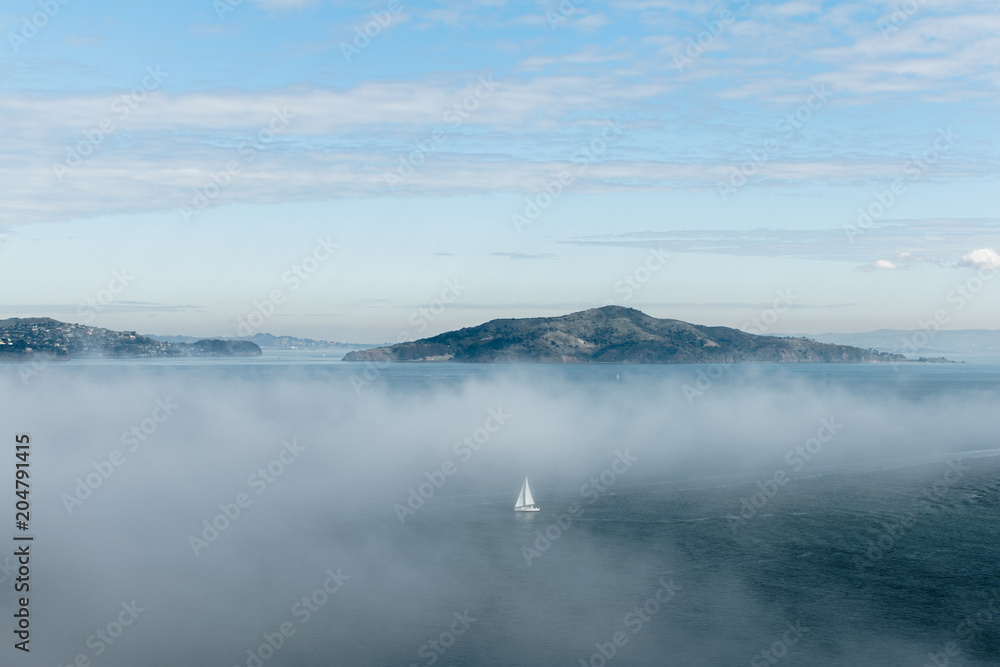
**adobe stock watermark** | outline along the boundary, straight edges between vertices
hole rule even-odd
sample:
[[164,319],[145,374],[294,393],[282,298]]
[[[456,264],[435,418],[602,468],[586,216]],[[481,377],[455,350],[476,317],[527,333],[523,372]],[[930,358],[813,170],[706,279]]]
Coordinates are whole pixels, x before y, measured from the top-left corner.
[[[444,280],[444,286],[438,296],[427,304],[420,306],[409,315],[408,322],[415,328],[417,333],[422,333],[445,312],[447,306],[455,302],[467,288],[457,277],[450,280]],[[374,383],[381,374],[392,362],[388,361],[366,361],[360,374],[351,374],[350,383],[359,396],[362,390]],[[407,329],[399,332],[396,338],[396,344],[412,340],[411,331]]]
[[921,0],[907,0],[902,3],[894,3],[892,6],[892,11],[876,20],[876,25],[884,39],[888,40],[920,10],[922,6]]
[[987,630],[989,626],[1000,620],[1000,607],[996,603],[1000,602],[1000,589],[992,589],[987,603],[974,614],[967,615],[964,620],[959,623],[955,631],[959,642],[949,641],[938,651],[932,651],[928,653],[928,661],[922,667],[946,667],[951,663],[951,659],[959,656],[962,652],[962,644],[972,642],[978,636]]
[[822,83],[811,87],[805,102],[792,111],[787,113],[775,123],[774,134],[763,141],[759,148],[748,148],[744,149],[748,159],[736,167],[730,167],[728,182],[719,180],[716,184],[717,192],[724,202],[748,184],[749,180],[758,173],[765,164],[774,159],[784,146],[781,141],[791,141],[796,135],[815,114],[826,106],[829,99],[826,84]]
[[32,352],[29,360],[19,364],[18,374],[24,386],[27,386],[32,378],[40,376],[47,368],[50,362],[60,359],[57,354],[47,351]]
[[18,573],[18,566],[16,563],[12,563],[10,559],[10,555],[5,555],[3,560],[0,564],[0,584],[4,583],[10,578],[14,578]]
[[[213,543],[252,505],[253,499],[248,492],[239,492],[232,502],[218,504],[220,512],[210,519],[203,519],[201,535],[189,534],[188,542],[196,558]],[[283,475],[287,468],[297,461],[306,448],[298,444],[296,439],[283,441],[282,446],[275,458],[265,465],[260,467],[247,478],[247,486],[254,491],[256,496],[260,496]]]
[[389,188],[393,192],[416,172],[439,147],[447,141],[451,133],[455,131],[479,109],[482,103],[488,100],[502,84],[493,80],[493,74],[490,73],[479,77],[478,84],[469,95],[454,104],[442,113],[442,121],[448,124],[447,128],[437,127],[432,130],[429,136],[415,143],[413,150],[399,158],[399,163],[395,169],[384,173],[383,178]]
[[[733,11],[724,6],[718,9],[718,16],[712,15],[701,22],[705,29],[701,31],[694,37],[687,37],[687,45],[682,54],[675,51],[673,61],[677,72],[683,72],[685,68],[693,65],[695,60],[701,57],[708,48],[722,35],[726,28],[734,23],[737,18]],[[745,11],[751,4],[751,0],[741,0],[732,4],[737,5],[736,11]]]
[[[744,526],[756,516],[790,479],[789,473],[783,468],[778,468],[770,478],[756,483],[759,491],[740,499],[739,517],[731,514],[726,516],[727,522],[734,533],[738,533],[738,529]],[[835,416],[821,419],[815,436],[808,438],[804,443],[789,450],[784,459],[790,471],[796,473],[801,472],[805,465],[821,452],[823,445],[829,443],[844,426],[837,423]]]
[[587,2],[584,0],[562,0],[555,10],[546,10],[545,17],[550,29],[554,31]]
[[970,642],[987,630],[987,626],[1000,622],[1000,606],[996,606],[1000,601],[1000,589],[992,589],[988,603],[980,609],[973,615],[967,615],[963,621],[956,627],[956,635],[960,641]]
[[272,108],[272,116],[267,125],[240,143],[236,151],[240,159],[229,160],[222,170],[210,174],[208,182],[194,190],[189,204],[182,204],[179,209],[181,216],[186,223],[213,204],[243,171],[244,167],[254,161],[260,151],[264,151],[275,139],[277,135],[288,127],[295,116],[285,107],[280,110]]
[[40,11],[34,13],[29,16],[25,15],[21,17],[21,28],[19,32],[8,32],[7,37],[12,50],[16,54],[43,29],[60,13],[62,7],[68,5],[71,0],[38,0],[37,5]]
[[798,298],[792,292],[789,287],[782,290],[778,290],[770,308],[764,309],[758,316],[752,317],[741,326],[742,330],[755,335],[763,335],[771,331],[772,327],[789,308],[797,302]]
[[120,604],[121,609],[111,621],[87,637],[85,644],[86,648],[91,649],[92,653],[79,653],[65,667],[91,667],[92,661],[101,656],[124,634],[125,629],[133,625],[145,608],[137,606],[137,602],[134,598],[130,603],[125,601]]
[[879,561],[918,523],[921,516],[938,513],[952,487],[960,482],[964,476],[972,468],[962,465],[962,459],[951,459],[942,477],[923,489],[911,501],[918,509],[906,513],[898,522],[881,521],[879,527],[867,529],[877,536],[873,539],[868,539],[864,547],[863,556],[855,556],[853,560],[859,575],[864,573],[866,569],[872,567]]
[[73,514],[74,509],[80,506],[111,478],[117,468],[123,465],[127,459],[126,452],[130,454],[138,451],[181,406],[173,402],[169,396],[162,399],[156,399],[155,406],[149,415],[120,435],[120,443],[127,448],[124,452],[118,449],[111,451],[107,459],[92,462],[91,466],[94,471],[86,474],[83,478],[79,477],[75,480],[77,484],[72,493],[63,493],[60,497],[69,515]]
[[725,373],[732,366],[733,362],[724,361],[709,364],[704,368],[699,369],[693,385],[685,383],[682,387],[682,391],[689,404],[693,405],[696,398],[700,397],[710,390],[716,381],[722,378]]
[[150,93],[160,88],[163,80],[167,75],[158,65],[154,68],[148,67],[140,85],[114,98],[110,106],[111,115],[103,117],[90,129],[83,131],[84,139],[75,144],[66,146],[64,161],[52,163],[53,172],[59,182],[95,154],[108,137],[120,128],[120,123],[124,123],[138,106],[147,99]]
[[[570,529],[574,521],[583,515],[583,506],[572,502],[565,512],[556,514],[555,520],[542,530],[535,530],[536,539],[532,545],[522,545],[521,552],[528,566],[532,566],[532,560],[540,557],[551,548],[552,544],[560,539],[563,534]],[[595,477],[582,484],[579,490],[581,497],[589,503],[593,503],[608,492],[618,480],[620,476],[625,474],[638,459],[630,454],[629,449],[623,451],[617,450],[610,466]]]
[[[401,524],[405,524],[405,519],[414,514],[443,487],[449,477],[453,476],[459,469],[453,460],[447,458],[439,468],[424,473],[425,481],[420,483],[415,489],[411,487],[405,505],[394,503],[393,508]],[[455,455],[461,458],[462,462],[468,462],[476,452],[480,451],[498,431],[511,419],[511,415],[504,412],[502,407],[488,409],[488,416],[481,427],[476,428],[472,433],[463,436],[461,440],[455,442],[452,449]]]
[[[776,290],[776,295],[770,307],[764,309],[756,316],[749,318],[740,328],[748,333],[756,335],[766,335],[777,322],[783,314],[787,312],[792,305],[798,301],[798,297],[792,293],[790,287],[783,290]],[[698,370],[694,384],[683,384],[682,391],[690,406],[694,404],[695,399],[703,395],[712,388],[715,382],[722,378],[731,367],[734,362],[726,361],[710,363],[705,367]]]
[[622,299],[618,301],[611,299],[604,301],[603,305],[607,306],[616,303],[628,303],[638,291],[651,280],[653,276],[665,266],[669,256],[662,248],[649,248],[647,257],[644,262],[628,273],[615,283],[614,288],[615,293],[621,295]]
[[801,619],[797,619],[795,625],[788,623],[787,630],[783,633],[781,638],[772,643],[770,647],[762,650],[753,656],[750,661],[751,667],[768,667],[776,664],[788,654],[790,648],[799,643],[805,633],[811,632],[810,628],[802,626]]
[[369,47],[373,40],[382,34],[384,30],[390,26],[395,16],[401,14],[402,8],[401,0],[390,0],[385,9],[370,12],[371,20],[361,25],[353,25],[354,37],[351,42],[341,41],[339,46],[346,62],[349,63],[363,51]]
[[[418,656],[427,660],[426,665],[430,666],[435,664],[446,652],[472,625],[478,621],[477,617],[472,617],[467,609],[460,613],[456,611],[452,615],[454,619],[447,630],[442,631],[437,637],[429,640],[418,649]],[[415,663],[410,663],[409,667],[420,667]]]
[[[658,580],[659,587],[653,595],[624,616],[623,625],[631,630],[632,635],[636,635],[661,611],[663,607],[673,599],[678,591],[684,588],[678,584],[674,583],[672,575],[667,575],[667,581],[661,576]],[[628,645],[629,637],[622,629],[613,633],[609,641],[595,643],[597,651],[587,659],[579,658],[580,667],[603,667],[617,655],[620,649]]]
[[[998,268],[990,266],[979,266],[975,274],[971,276],[965,281],[954,286],[946,295],[946,300],[951,309],[938,308],[928,320],[917,320],[919,330],[903,337],[900,349],[901,354],[916,354],[923,348],[927,347],[943,326],[951,321],[952,314],[960,311],[980,293],[987,283],[995,277]],[[898,368],[899,361],[890,363],[894,369]]]
[[[293,604],[289,613],[291,617],[297,619],[300,626],[309,622],[313,615],[320,611],[351,577],[342,573],[338,566],[335,571],[329,568],[325,572],[326,578],[316,589]],[[262,634],[263,642],[255,647],[248,648],[244,665],[237,664],[233,667],[260,667],[274,656],[296,632],[297,628],[291,620],[285,620],[280,623],[274,632],[266,632]]]
[[872,201],[866,206],[858,207],[856,220],[844,225],[844,232],[849,242],[853,244],[858,236],[862,235],[887,213],[901,196],[906,193],[908,184],[921,180],[931,168],[954,144],[959,135],[955,135],[950,126],[945,129],[939,129],[933,144],[905,163],[902,168],[902,175],[893,180],[887,188],[874,191]]
[[408,318],[409,324],[415,328],[418,334],[423,332],[444,313],[448,305],[455,302],[467,286],[460,283],[458,278],[444,281],[444,286],[438,296],[427,304],[419,306]]
[[213,7],[219,20],[220,21],[224,21],[227,14],[232,13],[235,9],[243,4],[245,0],[213,0]]
[[316,237],[312,250],[302,259],[290,266],[281,276],[282,284],[289,286],[287,291],[280,287],[272,289],[266,296],[253,302],[253,307],[248,313],[237,320],[236,337],[250,337],[261,329],[267,320],[275,314],[281,305],[286,303],[288,294],[296,291],[319,270],[322,265],[334,256],[335,251],[341,246],[331,240],[331,234],[325,237]]
[[127,268],[123,267],[120,271],[116,270],[112,271],[112,276],[109,280],[106,287],[100,290],[93,296],[87,298],[78,304],[76,313],[81,322],[89,323],[94,321],[98,313],[102,312],[135,280],[134,276],[128,274]]
[[522,211],[511,215],[511,221],[516,231],[521,234],[523,228],[534,223],[561,195],[579,176],[587,171],[591,164],[607,152],[609,145],[621,138],[624,133],[619,120],[607,120],[600,135],[588,142],[579,146],[571,158],[571,163],[577,166],[575,170],[564,169],[560,171],[543,184],[542,190],[524,199],[525,205]]

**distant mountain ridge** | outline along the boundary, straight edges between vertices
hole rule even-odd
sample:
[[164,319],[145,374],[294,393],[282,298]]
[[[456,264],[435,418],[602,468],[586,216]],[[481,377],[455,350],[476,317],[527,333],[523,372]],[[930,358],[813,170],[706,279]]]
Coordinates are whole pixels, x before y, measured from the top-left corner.
[[[357,344],[341,343],[335,341],[319,340],[289,336],[276,336],[270,333],[257,333],[248,339],[263,349],[330,349],[359,346]],[[200,339],[196,337],[175,335],[171,336],[147,334],[149,338],[163,342],[176,343],[193,343]],[[224,338],[221,340],[249,340],[246,338]]]
[[256,356],[261,354],[261,348],[251,341],[233,341],[214,339],[198,340],[189,344],[164,342],[129,331],[123,332],[77,324],[61,322],[50,318],[11,318],[0,321],[0,359],[32,358],[37,355],[43,355],[66,359],[77,356],[150,357],[237,356]]
[[856,346],[894,353],[914,354],[916,349],[923,354],[1000,354],[1000,330],[980,329],[950,330],[907,330],[881,329],[876,331],[853,333],[795,334],[773,334],[777,336],[788,336],[804,337],[821,342]]
[[806,339],[754,335],[733,328],[700,326],[676,320],[655,318],[635,309],[617,306],[607,306],[556,317],[501,319],[420,340],[347,353],[344,361],[447,361],[470,362],[614,363],[807,362],[907,362],[904,356],[842,345],[826,344]]

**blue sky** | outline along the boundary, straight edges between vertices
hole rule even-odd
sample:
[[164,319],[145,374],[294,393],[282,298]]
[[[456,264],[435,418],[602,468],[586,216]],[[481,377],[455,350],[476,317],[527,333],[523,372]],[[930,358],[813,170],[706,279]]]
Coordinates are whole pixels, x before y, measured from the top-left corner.
[[205,0],[158,3],[16,0],[0,8],[0,188],[1,316],[42,316],[143,332],[225,335],[251,320],[254,330],[348,341],[382,341],[426,335],[499,317],[554,315],[612,302],[698,323],[741,327],[789,289],[796,299],[773,329],[809,333],[916,327],[940,308],[949,309],[949,328],[1000,328],[1000,285],[987,282],[959,310],[947,300],[955,287],[1000,268],[997,203],[1000,6],[997,2],[912,0],[895,3],[627,0],[342,3],[319,0]]

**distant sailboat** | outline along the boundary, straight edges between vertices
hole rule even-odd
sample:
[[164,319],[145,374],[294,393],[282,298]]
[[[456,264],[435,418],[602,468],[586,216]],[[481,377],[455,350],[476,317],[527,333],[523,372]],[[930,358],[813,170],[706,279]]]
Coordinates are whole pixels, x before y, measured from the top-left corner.
[[532,497],[528,481],[526,477],[514,508],[516,512],[536,512],[540,511],[540,508],[536,506]]

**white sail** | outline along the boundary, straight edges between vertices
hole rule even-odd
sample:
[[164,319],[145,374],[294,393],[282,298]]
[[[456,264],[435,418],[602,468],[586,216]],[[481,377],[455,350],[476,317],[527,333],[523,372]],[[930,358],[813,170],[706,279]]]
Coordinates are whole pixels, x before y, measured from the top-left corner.
[[526,477],[523,489],[523,505],[534,505],[534,500],[533,500],[527,478]]
[[527,476],[521,489],[514,509],[517,512],[537,512],[541,510],[535,505],[530,489],[527,478]]

